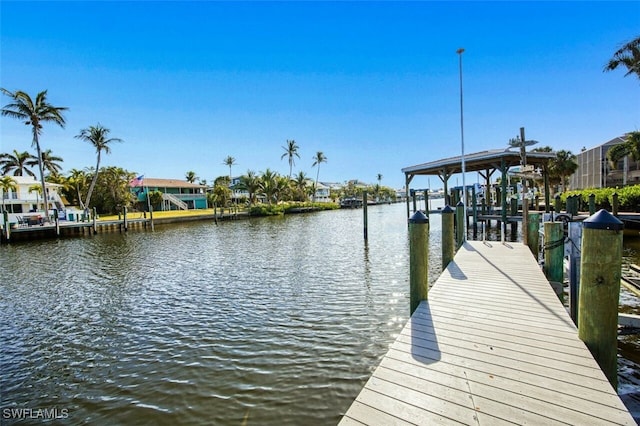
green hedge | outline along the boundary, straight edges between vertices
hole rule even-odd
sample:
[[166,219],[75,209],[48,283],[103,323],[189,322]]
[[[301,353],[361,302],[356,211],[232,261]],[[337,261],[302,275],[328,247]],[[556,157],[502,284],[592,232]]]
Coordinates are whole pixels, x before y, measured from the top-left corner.
[[618,193],[619,211],[634,212],[640,212],[640,185],[633,185],[620,188],[590,188],[582,190],[570,191],[561,194],[561,198],[563,209],[566,205],[566,198],[569,196],[579,195],[581,202],[581,210],[588,210],[588,201],[591,194],[595,194],[596,211],[603,208],[612,211],[613,199],[613,194]]
[[249,214],[252,216],[267,216],[282,215],[293,212],[300,209],[308,209],[316,211],[323,210],[329,210],[338,209],[339,205],[336,203],[323,203],[301,202],[285,202],[281,203],[269,205],[267,204],[260,204],[253,206],[249,209]]

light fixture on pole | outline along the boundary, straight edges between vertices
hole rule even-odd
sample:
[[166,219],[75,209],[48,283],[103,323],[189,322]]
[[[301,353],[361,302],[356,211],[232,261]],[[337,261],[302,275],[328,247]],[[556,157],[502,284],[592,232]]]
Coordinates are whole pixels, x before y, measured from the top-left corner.
[[463,195],[462,200],[464,209],[463,230],[464,228],[462,242],[466,241],[467,231],[466,223],[467,205],[467,191],[465,183],[465,178],[466,168],[465,161],[464,138],[463,102],[463,90],[462,57],[462,53],[465,51],[464,48],[459,48],[456,52],[459,56],[459,69],[460,91],[460,118],[461,140],[461,163]]

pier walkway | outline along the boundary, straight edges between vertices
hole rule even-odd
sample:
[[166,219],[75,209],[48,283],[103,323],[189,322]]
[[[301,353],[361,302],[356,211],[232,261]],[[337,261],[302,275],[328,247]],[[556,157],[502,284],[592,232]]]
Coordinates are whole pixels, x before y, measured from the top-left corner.
[[429,291],[429,301],[421,303],[342,419],[339,425],[389,425],[394,424],[445,425],[557,424],[588,425],[612,424],[632,426],[636,423],[577,334],[577,329],[526,246],[514,243],[467,241],[458,251],[454,259]]

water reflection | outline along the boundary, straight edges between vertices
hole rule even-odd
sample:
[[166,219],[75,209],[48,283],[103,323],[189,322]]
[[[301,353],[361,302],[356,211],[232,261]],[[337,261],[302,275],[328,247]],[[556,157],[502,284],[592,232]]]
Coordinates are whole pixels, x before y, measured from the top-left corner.
[[[365,245],[362,233],[362,210],[348,210],[244,221],[157,226],[155,233],[141,231],[0,246],[0,390],[0,407],[58,407],[69,409],[68,424],[98,423],[121,424],[335,424],[345,412],[408,318],[408,244],[405,205],[369,207],[369,239]],[[440,217],[430,216],[430,279],[433,283],[441,271]]]
[[369,242],[365,245],[362,234],[362,210],[328,212],[309,215],[219,223],[196,223],[155,228],[156,232],[113,233],[81,238],[0,246],[0,328],[3,351],[1,357],[1,407],[63,407],[70,410],[69,423],[184,424],[316,424],[337,423],[406,321],[408,312],[407,228],[403,205],[369,207]]

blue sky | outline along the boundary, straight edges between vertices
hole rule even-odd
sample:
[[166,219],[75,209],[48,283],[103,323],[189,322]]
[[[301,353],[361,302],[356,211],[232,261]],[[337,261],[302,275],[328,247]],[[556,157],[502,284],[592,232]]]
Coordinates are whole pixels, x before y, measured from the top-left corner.
[[[322,150],[329,160],[320,167],[320,180],[338,182],[353,179],[374,183],[379,172],[384,185],[400,188],[404,183],[403,167],[456,155],[461,152],[458,48],[464,47],[463,69],[465,153],[501,148],[525,126],[527,139],[576,153],[583,147],[593,147],[631,130],[640,130],[640,81],[619,71],[603,73],[603,66],[622,44],[640,35],[640,2],[278,2],[103,2],[5,1],[0,2],[0,87],[32,94],[47,89],[50,103],[68,107],[65,129],[45,125],[41,145],[64,159],[64,170],[95,166],[95,154],[87,143],[74,138],[83,128],[100,123],[125,142],[113,145],[111,155],[104,156],[101,165],[115,165],[151,177],[182,178],[189,169],[210,182],[217,176],[229,174],[223,158],[235,156],[234,175],[268,168],[288,175],[288,161],[280,158],[287,139],[295,139],[301,150],[294,169],[315,177],[312,156]],[[31,150],[29,128],[5,117],[0,119],[0,152]],[[416,178],[411,187],[442,187],[438,179]]]

